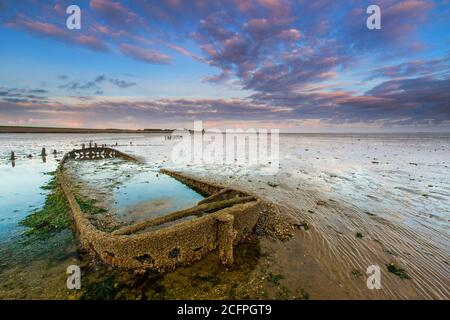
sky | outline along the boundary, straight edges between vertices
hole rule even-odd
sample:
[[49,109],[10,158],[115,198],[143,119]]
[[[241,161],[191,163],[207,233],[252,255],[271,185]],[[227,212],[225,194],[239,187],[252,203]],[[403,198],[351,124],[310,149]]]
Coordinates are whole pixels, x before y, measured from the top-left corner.
[[[104,0],[76,1],[0,0],[0,125],[102,128],[192,128],[194,120],[202,120],[205,128],[276,128],[284,132],[450,132],[450,0],[433,1],[351,0],[157,0],[114,1]],[[81,29],[68,30],[66,8],[73,3],[81,8]],[[381,12],[381,29],[367,29],[368,5],[379,5]]]

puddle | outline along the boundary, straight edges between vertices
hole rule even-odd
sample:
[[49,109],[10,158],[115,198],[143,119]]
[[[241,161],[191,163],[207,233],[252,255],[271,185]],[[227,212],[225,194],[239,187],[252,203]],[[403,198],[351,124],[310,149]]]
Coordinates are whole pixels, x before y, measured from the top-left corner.
[[104,160],[69,162],[66,167],[69,173],[77,183],[80,193],[88,196],[92,192],[98,193],[102,202],[101,205],[114,212],[121,221],[128,223],[133,223],[145,220],[152,217],[160,216],[194,206],[205,197],[173,178],[167,175],[159,173],[159,169],[155,167],[126,161],[119,159],[112,160]]

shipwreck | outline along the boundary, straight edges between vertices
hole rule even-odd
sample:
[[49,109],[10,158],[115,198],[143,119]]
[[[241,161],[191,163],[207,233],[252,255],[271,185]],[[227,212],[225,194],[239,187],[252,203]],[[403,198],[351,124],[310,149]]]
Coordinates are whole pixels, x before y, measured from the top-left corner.
[[233,247],[244,241],[252,234],[259,217],[263,204],[261,200],[254,196],[242,191],[205,182],[189,175],[161,168],[160,173],[168,175],[193,189],[202,193],[206,197],[195,205],[189,208],[149,219],[125,226],[111,232],[107,232],[97,229],[90,221],[80,207],[76,200],[70,178],[65,172],[65,164],[70,161],[79,161],[105,159],[118,157],[130,161],[140,161],[139,159],[114,149],[102,146],[79,149],[68,152],[61,161],[57,171],[58,181],[67,199],[72,215],[75,228],[83,247],[100,258],[103,262],[112,266],[139,270],[154,269],[160,271],[169,270],[181,265],[186,265],[200,259],[209,253],[216,250],[221,263],[228,265],[233,264]]

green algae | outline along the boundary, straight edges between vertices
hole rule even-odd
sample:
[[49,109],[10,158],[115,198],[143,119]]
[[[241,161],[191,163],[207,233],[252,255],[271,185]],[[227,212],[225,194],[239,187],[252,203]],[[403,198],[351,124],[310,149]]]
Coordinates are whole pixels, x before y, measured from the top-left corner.
[[398,276],[402,279],[411,279],[411,278],[405,270],[399,267],[395,264],[394,263],[390,263],[386,265],[389,272],[390,272]]
[[99,214],[106,213],[108,210],[104,208],[96,206],[97,200],[89,198],[85,196],[77,195],[75,195],[75,198],[82,211],[83,212],[91,215],[95,215]]
[[353,269],[351,272],[352,276],[357,277],[359,277],[363,275],[362,272],[357,269]]
[[83,291],[83,293],[80,298],[82,300],[111,300],[115,299],[116,295],[120,291],[121,287],[120,283],[116,281],[115,276],[108,276],[106,278],[96,282],[89,283]]
[[41,188],[51,192],[47,195],[43,208],[33,212],[21,221],[18,223],[22,226],[30,228],[24,232],[25,236],[42,240],[50,237],[56,233],[70,227],[70,222],[68,213],[70,209],[69,208],[64,194],[57,182],[57,177],[54,173],[52,179]]
[[45,175],[49,175],[52,176],[52,179],[46,184],[40,187],[41,189],[46,190],[54,190],[57,186],[56,176],[56,172],[54,171],[50,172],[45,173]]
[[276,285],[278,285],[280,282],[280,280],[284,279],[284,276],[280,274],[274,274],[270,272],[268,275],[267,280],[268,281]]
[[214,286],[218,285],[221,281],[219,277],[216,275],[207,275],[195,274],[192,278],[192,282],[193,286],[197,286],[199,283],[204,282],[208,282],[212,284]]
[[309,300],[311,295],[302,288],[291,289],[281,283],[281,281],[286,278],[281,274],[273,274],[271,271],[266,278],[267,282],[270,283],[270,287],[268,288],[272,293],[272,297],[269,297],[267,291],[263,291],[258,298],[263,298],[265,299],[270,298],[280,300]]
[[302,223],[297,224],[297,226],[298,228],[303,227],[304,230],[306,231],[310,229],[310,225],[305,221],[300,222]]
[[294,300],[310,300],[310,295],[307,291],[302,288],[301,287],[298,291],[297,295],[294,298]]

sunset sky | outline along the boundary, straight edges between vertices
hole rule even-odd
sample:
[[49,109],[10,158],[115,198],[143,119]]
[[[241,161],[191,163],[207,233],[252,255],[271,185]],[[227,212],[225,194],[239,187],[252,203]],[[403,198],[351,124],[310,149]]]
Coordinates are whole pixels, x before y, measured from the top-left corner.
[[[283,131],[315,132],[398,131],[450,131],[450,0],[432,1],[410,0],[401,1],[273,0],[206,0],[112,1],[104,0],[76,1],[0,0],[0,125],[56,126],[106,128],[169,128],[192,127],[194,120],[203,120],[206,127],[279,128]],[[75,3],[81,7],[81,30],[66,29],[66,7]],[[381,9],[381,30],[369,30],[366,26],[366,7],[376,3]]]

